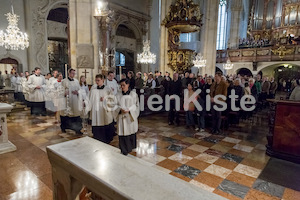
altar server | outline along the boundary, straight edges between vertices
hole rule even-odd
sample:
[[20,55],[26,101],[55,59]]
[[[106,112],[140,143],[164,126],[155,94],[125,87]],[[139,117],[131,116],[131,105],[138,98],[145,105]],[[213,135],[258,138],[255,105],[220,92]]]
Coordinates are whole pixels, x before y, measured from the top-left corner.
[[11,87],[14,91],[14,99],[17,100],[18,100],[17,91],[17,85],[16,80],[17,82],[17,75],[18,77],[17,73],[13,74],[12,73],[11,80],[11,86],[13,87]]
[[57,70],[54,70],[52,74],[53,76],[49,78],[49,85],[55,85],[53,84],[57,83],[58,74],[59,74]]
[[137,94],[135,92],[131,91],[129,87],[131,82],[127,79],[122,79],[120,82],[122,92],[118,93],[117,96],[118,108],[115,112],[117,121],[117,132],[119,136],[119,145],[122,154],[126,155],[136,148],[136,134],[138,130],[139,103]]
[[30,106],[29,99],[29,91],[28,84],[28,80],[30,76],[28,74],[23,81],[22,84],[22,91],[24,95],[25,102],[27,106]]
[[[113,91],[108,87],[104,85],[104,81],[105,79],[103,75],[99,74],[100,75],[97,75],[95,80],[97,85],[97,87],[91,90],[90,94],[89,103],[86,104],[87,110],[87,111],[91,111],[90,114],[90,118],[92,121],[92,129],[93,137],[98,140],[108,144],[113,140],[114,132],[113,115],[113,111],[108,105],[109,98],[115,98],[115,95],[113,95]],[[108,96],[111,95],[110,97]]]
[[53,84],[53,88],[51,90],[52,95],[50,96],[53,96],[52,102],[53,101],[54,110],[56,113],[55,117],[58,122],[60,122],[60,113],[64,111],[66,108],[65,90],[65,89],[62,85],[63,76],[62,73],[58,73],[57,78]]
[[114,72],[110,71],[108,72],[108,76],[105,82],[105,85],[113,91],[113,92],[115,96],[118,92],[119,88],[119,86],[117,82],[114,78],[115,78]]
[[65,89],[66,103],[66,108],[65,110],[61,112],[61,128],[62,132],[66,133],[66,129],[70,129],[75,131],[76,133],[81,135],[83,133],[81,132],[82,126],[82,120],[80,117],[80,115],[82,111],[80,111],[80,105],[81,107],[83,106],[78,104],[82,104],[84,103],[80,101],[80,95],[79,93],[80,87],[79,83],[77,79],[74,79],[76,72],[74,69],[70,69],[68,73],[68,78],[66,78],[62,81],[62,85]]
[[46,82],[44,76],[41,75],[41,71],[39,67],[36,67],[35,69],[35,73],[29,77],[28,81],[29,95],[29,99],[31,106],[31,114],[36,115],[40,115],[40,114],[44,116],[46,115],[45,103],[45,99],[44,95],[46,86]]
[[11,75],[10,73],[9,75],[7,70],[5,70],[5,76],[4,74],[5,84],[6,89],[7,88],[11,88]]
[[16,81],[15,82],[16,86],[17,98],[19,101],[24,102],[24,98],[22,84],[25,80],[24,80],[25,78],[23,77],[23,73],[20,73],[19,76],[16,77]]

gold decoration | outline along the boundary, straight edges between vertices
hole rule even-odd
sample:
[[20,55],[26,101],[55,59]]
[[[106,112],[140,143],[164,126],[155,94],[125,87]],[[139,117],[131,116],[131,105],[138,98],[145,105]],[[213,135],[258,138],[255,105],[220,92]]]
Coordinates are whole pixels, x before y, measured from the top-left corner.
[[194,3],[193,0],[177,0],[175,4],[174,4],[169,7],[169,11],[167,15],[163,21],[162,24],[163,25],[170,29],[178,30],[183,33],[188,33],[193,32],[200,31],[200,27],[202,26],[201,21],[202,23],[202,16],[200,13],[200,9],[199,5]]
[[169,50],[168,53],[169,62],[168,64],[171,69],[177,72],[182,72],[189,69],[192,65],[193,54],[194,54],[193,50]]
[[169,31],[170,33],[172,38],[171,42],[175,45],[179,46],[180,42],[180,32],[175,30],[171,30]]
[[234,52],[229,52],[229,56],[232,57],[237,57],[241,54],[240,53],[239,51],[232,51]]
[[268,54],[269,52],[269,50],[258,50],[257,53],[257,55],[264,56]]
[[242,55],[243,53],[243,56],[253,56],[255,52],[253,51],[243,51]]
[[284,46],[280,46],[278,49],[270,50],[276,55],[278,55],[281,60],[286,56],[284,55],[289,55],[294,53],[295,51],[295,47],[288,49]]

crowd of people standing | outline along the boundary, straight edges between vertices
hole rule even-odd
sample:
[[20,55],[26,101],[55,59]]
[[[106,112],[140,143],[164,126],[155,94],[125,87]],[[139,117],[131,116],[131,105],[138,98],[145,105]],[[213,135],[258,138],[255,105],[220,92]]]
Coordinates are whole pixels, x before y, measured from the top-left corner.
[[[225,100],[220,98],[219,101],[223,101],[229,105],[225,113],[229,113],[231,109],[228,97],[233,89],[237,97],[234,102],[239,107],[241,99],[246,95],[252,95],[256,101],[256,105],[261,102],[262,106],[267,98],[275,98],[275,96],[278,85],[274,78],[262,77],[259,75],[252,77],[237,75],[231,75],[225,76],[218,71],[215,76],[201,75],[197,75],[188,72],[182,73],[174,73],[172,78],[168,72],[163,75],[158,70],[153,73],[143,73],[139,72],[135,75],[130,70],[127,74],[123,74],[120,81],[116,81],[114,72],[108,72],[106,77],[100,74],[95,77],[95,84],[89,87],[86,81],[85,76],[81,76],[79,80],[75,79],[76,72],[73,68],[68,71],[68,76],[64,80],[62,74],[56,71],[45,76],[41,75],[41,68],[37,68],[30,74],[27,72],[18,74],[16,73],[11,76],[11,84],[15,85],[16,97],[19,101],[24,101],[30,106],[32,115],[46,115],[50,111],[56,113],[56,119],[61,123],[60,127],[62,132],[66,132],[67,129],[73,130],[77,134],[82,135],[82,118],[88,117],[91,121],[93,136],[96,139],[106,143],[110,143],[115,135],[115,126],[118,132],[121,152],[126,155],[136,148],[136,134],[138,130],[138,119],[140,112],[139,106],[140,92],[143,88],[149,95],[159,93],[163,96],[169,95],[170,99],[170,108],[168,111],[168,122],[170,126],[175,125],[179,126],[181,121],[180,114],[185,113],[185,122],[186,128],[191,128],[197,131],[203,132],[207,130],[206,123],[207,116],[211,115],[211,125],[213,134],[221,134],[222,117],[224,113],[213,108],[221,105],[215,101],[215,96],[222,95],[228,98]],[[115,109],[111,109],[105,104],[104,99],[108,96],[114,96],[117,104]],[[205,109],[208,97],[211,104],[211,110],[198,110],[195,105],[197,101]],[[184,106],[184,100],[193,96],[195,92],[200,89],[202,91],[190,102]],[[131,97],[129,101],[121,101],[124,96]],[[178,110],[177,98],[181,99]],[[294,94],[293,97],[298,97],[300,94]],[[295,89],[300,88],[298,80],[298,85]],[[237,117],[243,117],[241,114]],[[187,88],[187,92],[183,91]]]

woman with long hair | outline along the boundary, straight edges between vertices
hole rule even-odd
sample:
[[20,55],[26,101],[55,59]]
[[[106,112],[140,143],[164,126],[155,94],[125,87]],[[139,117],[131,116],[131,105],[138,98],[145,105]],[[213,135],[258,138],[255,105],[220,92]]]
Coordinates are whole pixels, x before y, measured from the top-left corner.
[[84,90],[86,94],[87,98],[89,95],[89,89],[88,85],[86,81],[86,77],[82,75],[81,77],[80,75],[79,86],[80,84],[80,89]]

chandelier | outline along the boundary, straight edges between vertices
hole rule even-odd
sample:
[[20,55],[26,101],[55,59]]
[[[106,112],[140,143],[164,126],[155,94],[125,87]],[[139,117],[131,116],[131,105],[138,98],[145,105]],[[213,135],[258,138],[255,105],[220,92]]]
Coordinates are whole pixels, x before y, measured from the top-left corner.
[[197,53],[199,54],[196,54],[195,59],[192,61],[195,67],[199,68],[206,67],[206,63],[207,61],[203,59],[203,55],[202,57],[201,53]]
[[19,28],[18,27],[19,16],[14,13],[14,10],[12,5],[12,11],[4,15],[7,16],[8,24],[8,28],[7,26],[6,32],[0,30],[0,46],[4,46],[7,50],[17,50],[21,49],[23,50],[29,46],[29,42],[28,35],[25,33],[21,32]]
[[226,63],[224,65],[223,63],[223,67],[225,70],[229,70],[233,68],[234,64],[232,63],[231,62],[229,56],[228,59]]
[[138,63],[147,64],[155,64],[156,62],[156,55],[150,52],[150,42],[151,41],[147,40],[143,42],[143,51],[142,53],[137,55],[137,61]]

